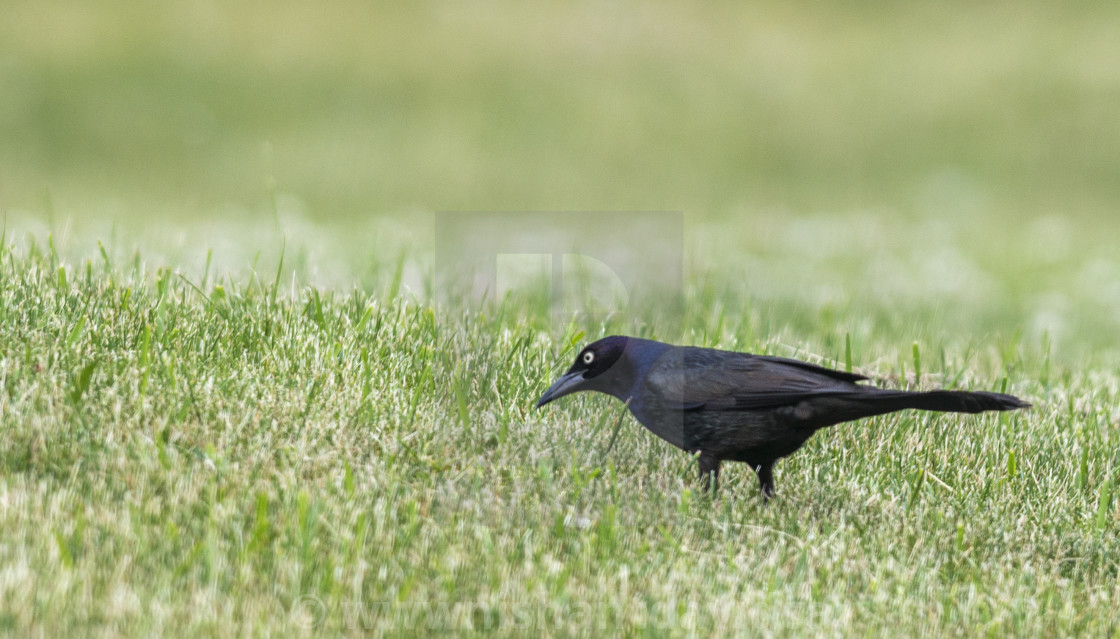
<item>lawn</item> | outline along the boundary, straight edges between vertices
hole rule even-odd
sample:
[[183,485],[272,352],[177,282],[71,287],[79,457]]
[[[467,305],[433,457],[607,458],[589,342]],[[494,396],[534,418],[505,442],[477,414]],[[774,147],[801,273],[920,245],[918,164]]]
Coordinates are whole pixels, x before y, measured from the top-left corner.
[[[1119,623],[1120,387],[1119,129],[1113,123],[1120,94],[1120,11],[1111,5],[797,6],[728,3],[693,9],[669,3],[594,5],[437,4],[372,8],[362,3],[162,6],[103,1],[12,4],[0,30],[0,550],[0,632],[15,636],[343,636],[465,631],[504,635],[926,635],[1103,636]],[[792,357],[859,371],[890,387],[1006,390],[1035,404],[1029,411],[967,416],[904,412],[825,430],[777,468],[777,498],[764,506],[749,468],[729,463],[716,498],[697,491],[695,461],[624,417],[614,447],[608,446],[622,406],[602,396],[576,395],[535,411],[535,400],[585,342],[614,333]],[[596,287],[561,296],[530,247],[481,299],[439,282],[437,239],[442,210],[495,211],[600,211],[606,229],[621,211],[679,211],[680,282],[669,290],[620,302]],[[610,243],[636,254],[652,246],[639,234],[613,228]]]

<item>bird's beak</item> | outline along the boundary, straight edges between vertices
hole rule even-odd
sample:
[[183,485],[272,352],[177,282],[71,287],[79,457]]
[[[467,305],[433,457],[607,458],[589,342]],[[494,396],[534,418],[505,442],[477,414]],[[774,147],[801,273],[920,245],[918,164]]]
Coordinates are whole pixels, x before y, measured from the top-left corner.
[[536,405],[539,408],[554,400],[577,391],[581,390],[580,385],[584,380],[582,371],[566,373],[553,383],[540,398]]

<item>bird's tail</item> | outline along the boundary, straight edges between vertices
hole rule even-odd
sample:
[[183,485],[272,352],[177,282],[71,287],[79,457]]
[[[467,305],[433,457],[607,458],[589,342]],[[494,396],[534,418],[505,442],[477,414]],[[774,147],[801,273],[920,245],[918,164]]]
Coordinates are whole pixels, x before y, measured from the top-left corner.
[[859,397],[873,411],[869,414],[880,414],[905,409],[914,409],[947,412],[974,413],[989,411],[1004,411],[1030,407],[1031,404],[1011,395],[989,392],[952,391],[942,390],[916,392],[891,390],[877,390]]

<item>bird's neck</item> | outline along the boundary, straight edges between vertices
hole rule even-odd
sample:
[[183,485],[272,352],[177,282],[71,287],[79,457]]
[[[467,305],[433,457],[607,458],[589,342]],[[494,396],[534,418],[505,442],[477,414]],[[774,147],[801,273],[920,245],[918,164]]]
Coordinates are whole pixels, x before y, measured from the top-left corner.
[[672,347],[671,345],[649,340],[631,338],[623,355],[608,374],[604,375],[603,385],[599,390],[626,402],[639,393],[641,385],[652,368]]

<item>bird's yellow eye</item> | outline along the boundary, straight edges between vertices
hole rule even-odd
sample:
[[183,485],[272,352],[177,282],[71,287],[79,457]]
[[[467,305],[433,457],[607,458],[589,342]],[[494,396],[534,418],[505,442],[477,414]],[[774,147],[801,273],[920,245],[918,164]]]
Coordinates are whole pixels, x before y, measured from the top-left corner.
[[590,365],[594,360],[595,354],[591,351],[587,351],[582,355],[582,360],[585,365]]

